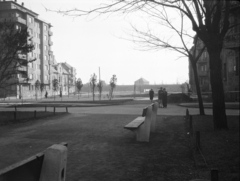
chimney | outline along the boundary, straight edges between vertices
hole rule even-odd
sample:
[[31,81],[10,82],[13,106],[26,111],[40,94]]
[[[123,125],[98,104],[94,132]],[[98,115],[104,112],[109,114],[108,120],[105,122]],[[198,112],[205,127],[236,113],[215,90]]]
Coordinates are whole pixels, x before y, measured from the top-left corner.
[[22,2],[22,6],[24,6],[24,2]]

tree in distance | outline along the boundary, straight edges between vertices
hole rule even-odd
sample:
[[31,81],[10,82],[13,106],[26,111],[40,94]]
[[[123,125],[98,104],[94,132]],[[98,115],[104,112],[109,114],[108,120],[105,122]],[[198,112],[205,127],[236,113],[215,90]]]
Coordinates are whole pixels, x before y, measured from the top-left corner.
[[54,92],[54,101],[55,99],[55,95],[59,88],[59,84],[58,79],[53,79],[52,83],[52,87]]
[[110,80],[110,86],[109,97],[110,101],[113,97],[113,92],[116,87],[117,83],[117,79],[116,75],[113,75]]
[[91,77],[89,81],[90,87],[92,92],[93,98],[93,102],[95,99],[95,90],[97,83],[97,77],[95,73],[92,75],[91,76]]
[[79,77],[76,82],[76,86],[78,94],[78,98],[79,100],[79,95],[83,86],[83,85],[82,81]]
[[97,82],[97,87],[99,94],[99,100],[101,100],[102,91],[103,87],[103,81],[99,80],[98,84]]
[[36,80],[35,85],[35,96],[37,101],[38,96],[38,92],[40,88],[41,83],[40,82],[39,80]]
[[9,21],[0,21],[0,90],[8,91],[12,85],[20,84],[17,77],[21,76],[27,83],[28,79],[26,68],[27,64],[36,60],[36,59],[27,60],[27,58],[26,54],[32,52],[33,48],[34,50],[34,46],[31,42],[31,39],[26,26],[21,26]]
[[44,83],[40,83],[40,87],[41,97],[42,99],[42,94],[45,88],[45,84]]

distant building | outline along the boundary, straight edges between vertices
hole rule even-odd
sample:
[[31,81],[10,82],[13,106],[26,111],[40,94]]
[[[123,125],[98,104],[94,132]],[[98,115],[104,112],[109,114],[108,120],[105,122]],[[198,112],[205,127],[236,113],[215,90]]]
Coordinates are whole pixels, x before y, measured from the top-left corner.
[[149,81],[145,80],[147,79],[141,78],[137,80],[133,83],[136,85],[149,85]]
[[149,85],[149,81],[145,80],[147,79],[141,78],[139,79],[134,82],[134,90],[135,92],[138,91],[141,93],[145,92],[144,91],[143,85],[144,86],[145,85]]

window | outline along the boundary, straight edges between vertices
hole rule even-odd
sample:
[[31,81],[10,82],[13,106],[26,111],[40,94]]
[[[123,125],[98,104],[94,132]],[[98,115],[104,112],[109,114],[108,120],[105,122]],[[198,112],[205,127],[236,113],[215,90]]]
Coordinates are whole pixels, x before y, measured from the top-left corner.
[[32,35],[33,35],[33,31],[30,27],[29,29],[29,34]]
[[44,26],[44,30],[46,31],[47,30],[47,26],[45,24]]
[[30,63],[32,62],[28,63],[28,67],[31,68],[32,68],[32,63]]
[[44,35],[44,40],[47,41],[47,35]]
[[32,24],[32,18],[30,17],[28,19],[30,24],[31,22]]
[[45,66],[45,70],[48,70],[48,66],[46,64]]
[[32,80],[33,78],[33,74],[29,74],[29,79]]
[[45,80],[48,80],[48,76],[46,74],[45,76]]
[[47,61],[47,56],[45,54],[44,59],[45,60]]
[[46,46],[45,44],[44,49],[47,50],[47,45]]
[[20,28],[20,26],[18,25],[16,25],[16,30],[19,30]]
[[35,27],[39,27],[39,24],[35,22]]

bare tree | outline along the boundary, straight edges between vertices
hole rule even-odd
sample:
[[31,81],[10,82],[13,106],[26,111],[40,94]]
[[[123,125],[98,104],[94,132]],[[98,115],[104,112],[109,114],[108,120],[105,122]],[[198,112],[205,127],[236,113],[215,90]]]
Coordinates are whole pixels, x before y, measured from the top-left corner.
[[38,96],[38,92],[40,88],[41,83],[40,82],[39,80],[36,80],[35,85],[35,96],[37,101]]
[[23,27],[12,22],[4,21],[0,23],[0,89],[6,89],[6,90],[12,85],[19,84],[17,77],[19,77],[19,75],[22,75],[22,77],[26,77],[25,81],[27,82],[28,81],[27,76],[27,64],[36,60],[37,59],[27,60],[26,54],[30,52],[34,49],[34,45],[31,43],[31,39],[28,32],[27,27],[23,26]]
[[76,82],[76,86],[78,93],[78,98],[79,100],[79,95],[83,86],[83,85],[82,81],[79,77]]
[[44,83],[40,83],[40,87],[41,97],[42,99],[42,92],[43,92],[45,88],[45,84]]
[[[99,14],[114,13],[119,12],[124,14],[128,14],[141,11],[147,14],[150,18],[157,16],[163,12],[163,8],[173,9],[179,12],[181,16],[184,16],[191,25],[193,31],[195,31],[197,38],[201,39],[206,47],[209,55],[210,71],[210,81],[212,90],[213,110],[213,120],[215,129],[228,129],[225,107],[225,102],[223,85],[222,80],[222,65],[221,54],[224,42],[224,38],[228,31],[235,26],[239,26],[239,24],[230,25],[230,10],[232,5],[240,6],[238,1],[218,0],[191,0],[193,1],[185,0],[114,0],[116,1],[111,1],[107,4],[100,4],[97,8],[88,10],[77,9],[73,9],[65,11],[57,11],[60,13],[71,16],[80,16],[89,15],[95,13]],[[183,32],[183,26],[178,27],[174,26],[179,32]],[[189,58],[195,58],[192,54]],[[171,12],[169,11],[165,11],[166,13]]]
[[54,92],[54,101],[55,99],[55,93],[58,91],[59,87],[59,83],[58,79],[53,79],[52,87]]
[[97,77],[95,73],[93,75],[92,74],[89,82],[93,97],[93,102],[95,99],[95,90],[97,83]]
[[99,94],[99,100],[101,100],[102,91],[103,87],[103,81],[99,80],[98,84],[97,85],[98,90]]
[[110,100],[113,98],[113,92],[116,87],[117,83],[116,85],[117,81],[117,79],[116,75],[113,75],[111,79],[110,80],[110,92],[109,96]]

